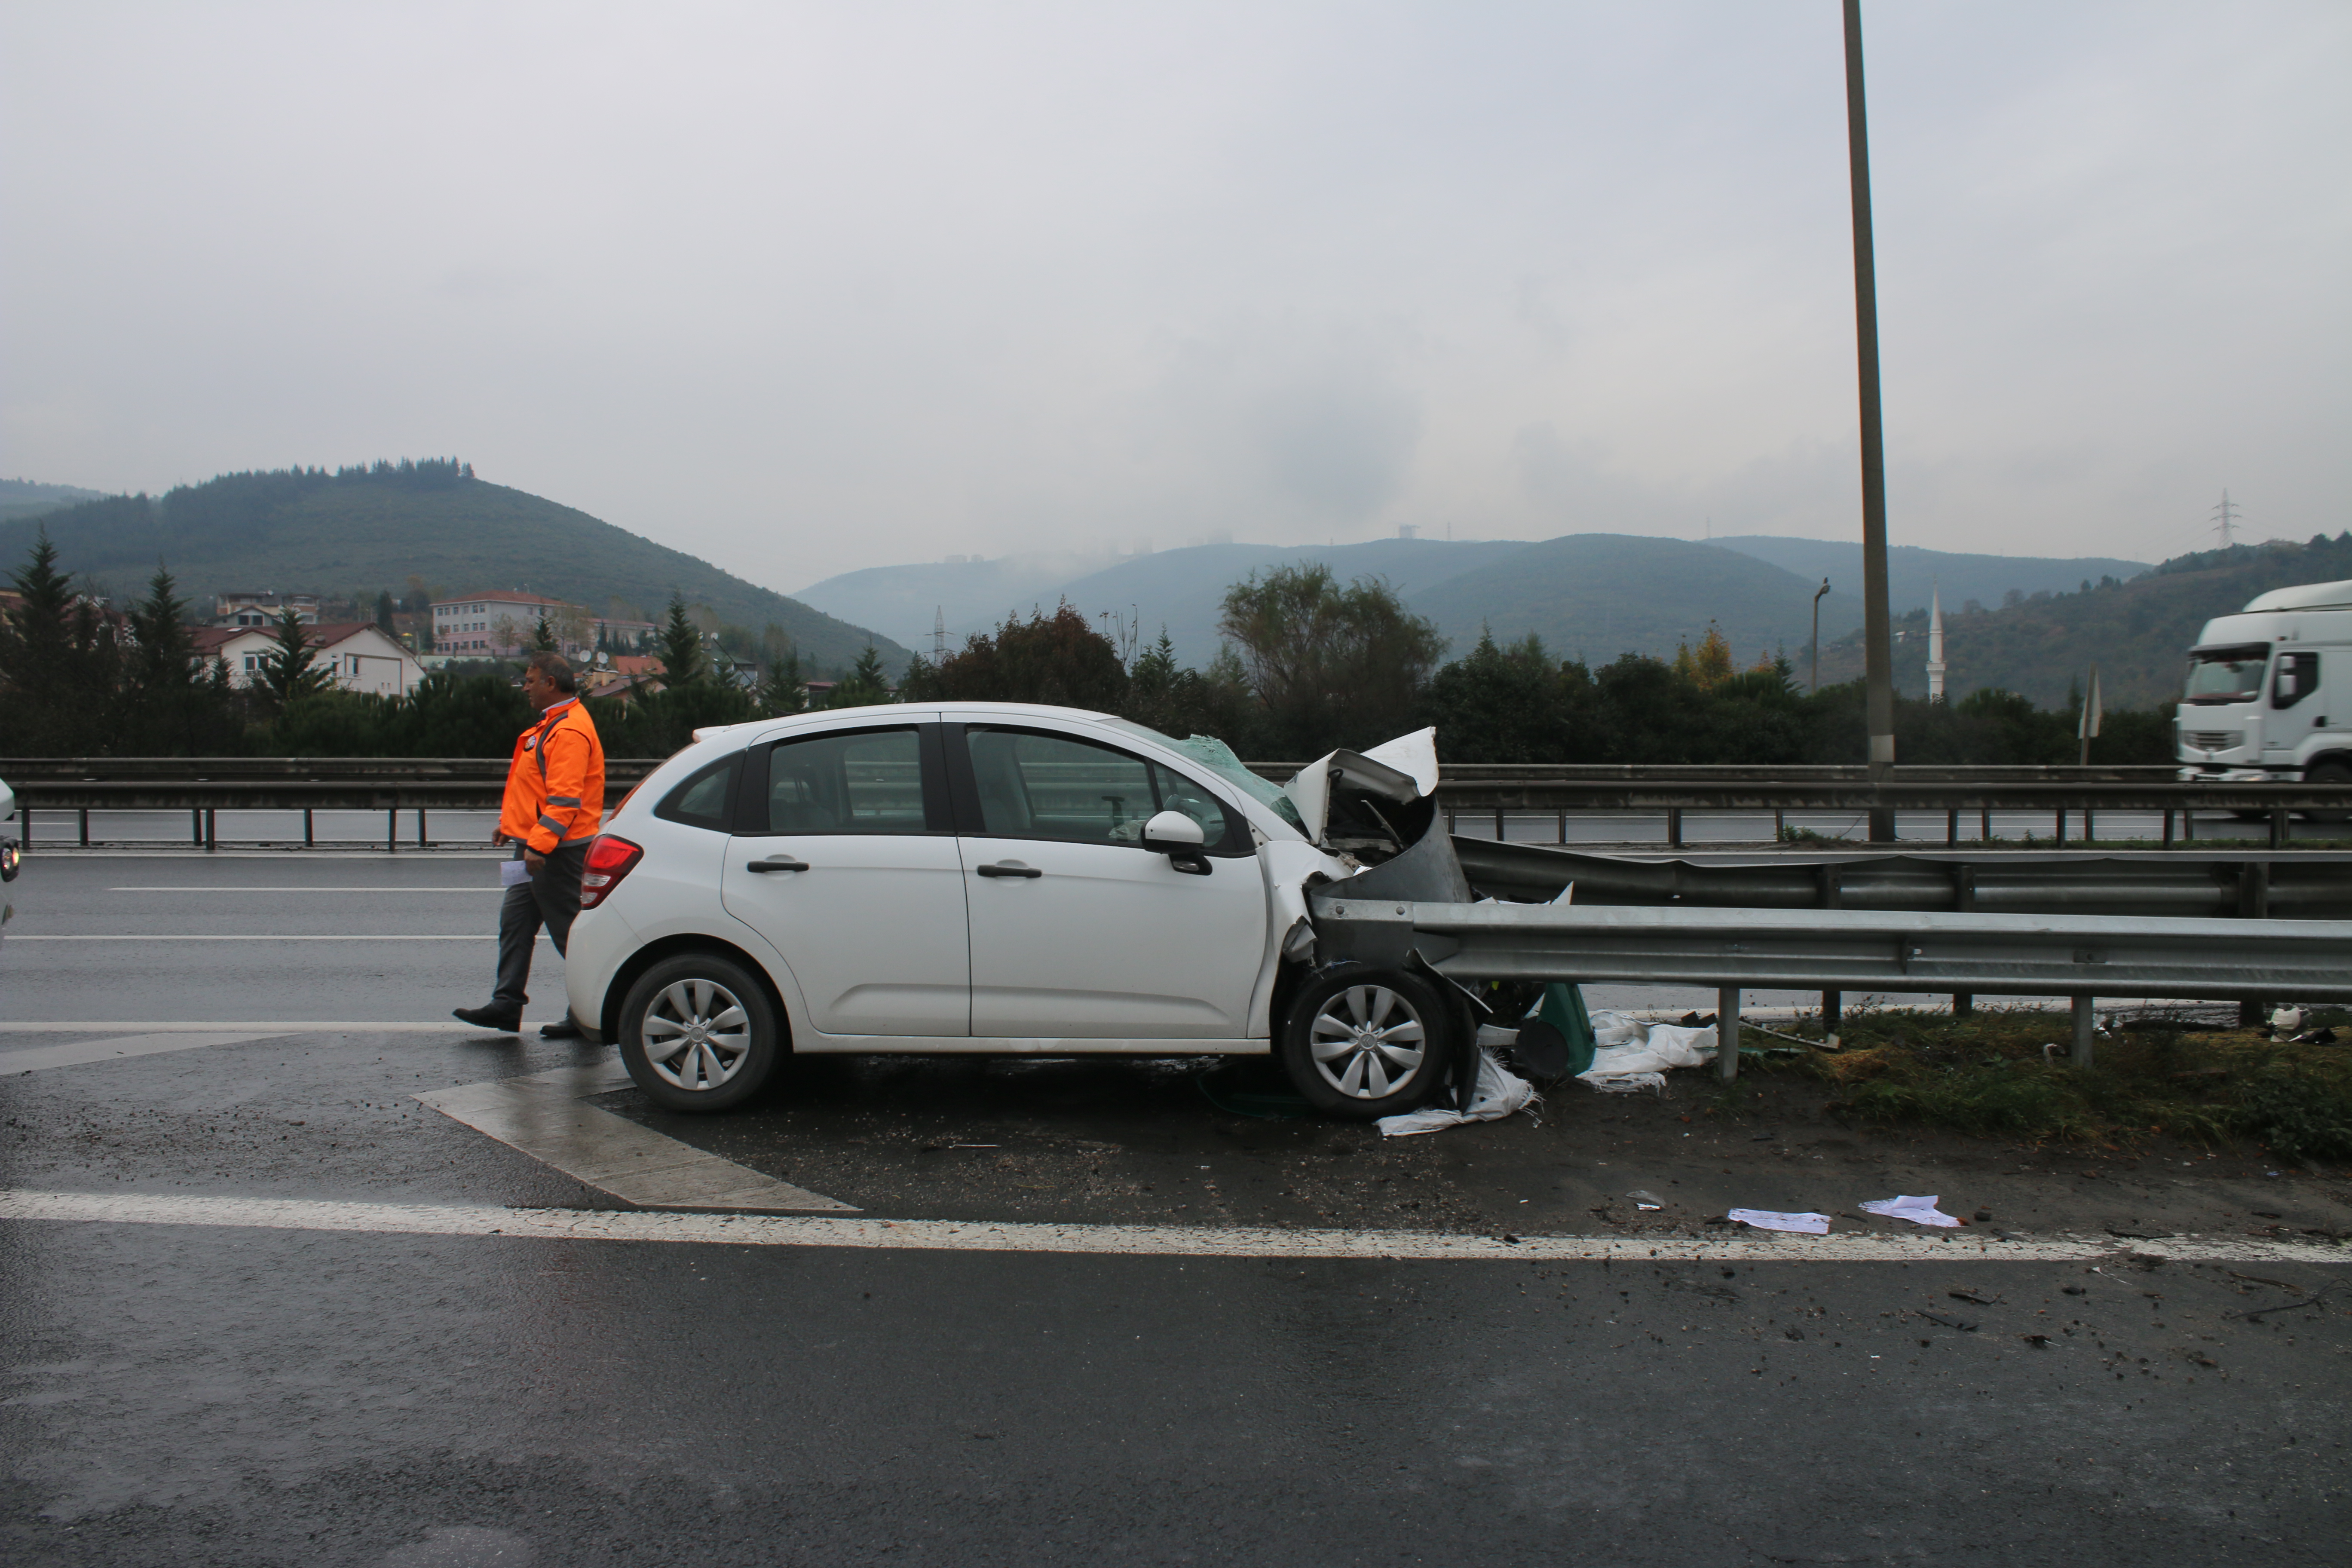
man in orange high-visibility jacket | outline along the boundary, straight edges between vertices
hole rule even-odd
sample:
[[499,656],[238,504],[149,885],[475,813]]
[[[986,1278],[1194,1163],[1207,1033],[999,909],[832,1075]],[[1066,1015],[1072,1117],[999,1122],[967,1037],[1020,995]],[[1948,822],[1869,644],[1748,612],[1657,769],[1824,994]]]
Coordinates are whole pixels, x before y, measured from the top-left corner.
[[[492,844],[513,840],[520,871],[511,871],[500,912],[496,990],[488,1006],[455,1009],[455,1016],[467,1024],[504,1033],[520,1033],[533,947],[543,924],[561,955],[580,907],[581,880],[589,843],[602,828],[605,760],[599,735],[578,697],[571,666],[556,653],[532,654],[523,678],[523,692],[542,718],[518,739],[505,787],[500,820],[491,834]],[[568,1016],[540,1030],[546,1038],[575,1038],[580,1029]]]

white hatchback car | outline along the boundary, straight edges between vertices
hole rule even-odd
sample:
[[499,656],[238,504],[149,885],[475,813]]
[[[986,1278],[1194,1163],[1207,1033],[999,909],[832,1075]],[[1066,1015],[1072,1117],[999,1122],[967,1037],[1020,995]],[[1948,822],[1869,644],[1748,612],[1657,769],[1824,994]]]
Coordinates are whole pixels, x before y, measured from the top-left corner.
[[[1278,1055],[1299,1092],[1325,1112],[1367,1118],[1417,1109],[1439,1090],[1475,1025],[1456,989],[1423,969],[1316,962],[1306,889],[1359,873],[1338,835],[1346,771],[1322,767],[1277,791],[1211,740],[1181,742],[1105,714],[1032,705],[950,704],[837,710],[704,731],[628,795],[591,847],[565,967],[570,1015],[592,1037],[616,1042],[632,1078],[660,1106],[721,1110],[755,1094],[784,1053]],[[1336,753],[1374,776],[1406,777],[1352,753]]]

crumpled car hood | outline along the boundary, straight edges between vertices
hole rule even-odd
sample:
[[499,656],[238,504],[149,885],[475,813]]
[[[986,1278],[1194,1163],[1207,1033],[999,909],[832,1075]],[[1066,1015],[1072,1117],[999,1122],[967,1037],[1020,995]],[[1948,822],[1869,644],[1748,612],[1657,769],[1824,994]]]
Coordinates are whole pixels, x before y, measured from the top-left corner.
[[1309,841],[1321,845],[1328,833],[1331,800],[1335,791],[1349,791],[1404,805],[1433,794],[1439,776],[1433,726],[1402,736],[1363,752],[1337,749],[1296,773],[1280,792],[1294,805]]

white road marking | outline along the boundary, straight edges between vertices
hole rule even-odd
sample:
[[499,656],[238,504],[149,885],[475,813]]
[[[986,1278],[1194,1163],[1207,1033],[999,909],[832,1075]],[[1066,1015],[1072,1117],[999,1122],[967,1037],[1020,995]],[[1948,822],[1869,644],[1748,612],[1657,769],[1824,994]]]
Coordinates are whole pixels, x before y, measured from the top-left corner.
[[0,1077],[37,1070],[279,1037],[286,1031],[253,1032],[220,1032],[216,1026],[208,1032],[191,1029],[147,1033],[0,1052]]
[[[14,934],[5,938],[5,942],[181,942],[250,943],[296,942],[497,942],[496,932],[452,934],[307,934],[276,933],[241,934],[190,933],[124,934]],[[549,940],[546,931],[540,932],[541,941]]]
[[107,890],[121,893],[188,892],[210,894],[231,893],[300,893],[369,894],[413,892],[428,893],[480,893],[503,894],[507,889],[498,886],[362,886],[343,887],[226,885],[216,886],[162,885],[115,887]]
[[360,1233],[879,1249],[1109,1255],[1455,1261],[2032,1262],[2098,1262],[2137,1253],[2178,1262],[2344,1264],[2352,1259],[2344,1247],[2217,1237],[2184,1237],[2131,1242],[2069,1236],[2003,1241],[1992,1237],[1892,1235],[1776,1236],[1755,1233],[1705,1239],[1586,1236],[1499,1237],[1461,1234],[946,1221],[402,1205],[166,1194],[0,1191],[0,1219],[260,1228]]
[[[0,1021],[0,1034],[104,1034],[244,1031],[259,1031],[274,1036],[298,1034],[439,1033],[483,1033],[473,1026],[453,1019],[443,1021],[132,1021],[91,1022],[73,1021]],[[537,1024],[525,1023],[524,1028],[535,1028]]]
[[571,1068],[417,1094],[415,1099],[587,1184],[644,1207],[856,1213],[856,1207],[762,1174],[583,1101],[583,1097],[628,1088],[632,1080],[615,1059],[594,1066]]

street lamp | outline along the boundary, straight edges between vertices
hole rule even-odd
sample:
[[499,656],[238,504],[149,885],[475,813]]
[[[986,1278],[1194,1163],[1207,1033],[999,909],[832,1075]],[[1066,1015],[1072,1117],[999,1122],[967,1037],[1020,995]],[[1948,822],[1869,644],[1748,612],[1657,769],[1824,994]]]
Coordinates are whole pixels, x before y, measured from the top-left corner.
[[1830,581],[1825,576],[1812,598],[1811,673],[1811,689],[1817,692],[1819,674],[1819,605],[1821,598],[1831,590]]

